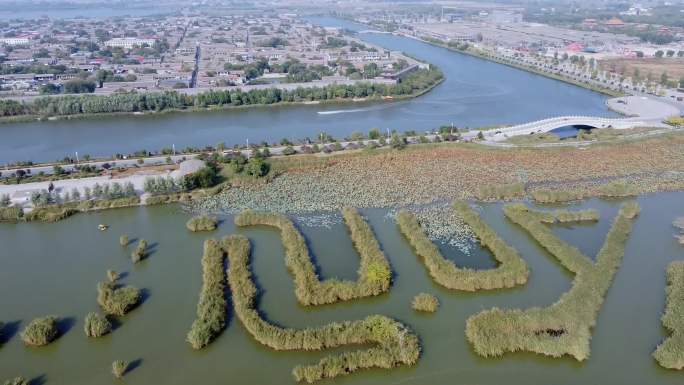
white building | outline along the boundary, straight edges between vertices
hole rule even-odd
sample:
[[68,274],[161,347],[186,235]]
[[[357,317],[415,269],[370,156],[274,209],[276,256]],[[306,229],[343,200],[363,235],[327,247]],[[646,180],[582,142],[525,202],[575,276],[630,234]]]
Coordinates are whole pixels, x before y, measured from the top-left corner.
[[130,49],[134,47],[142,47],[143,45],[152,46],[157,40],[153,39],[127,38],[114,38],[104,43],[108,47],[120,47],[126,49]]
[[29,43],[29,39],[27,38],[21,38],[16,37],[12,38],[0,38],[0,45],[14,46],[23,45],[28,45]]

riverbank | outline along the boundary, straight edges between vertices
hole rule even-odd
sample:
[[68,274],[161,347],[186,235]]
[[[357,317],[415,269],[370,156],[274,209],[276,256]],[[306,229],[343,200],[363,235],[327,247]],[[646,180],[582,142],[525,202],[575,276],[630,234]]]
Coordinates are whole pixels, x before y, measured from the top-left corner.
[[246,185],[229,189],[192,206],[197,211],[232,213],[248,208],[260,210],[293,213],[328,211],[336,211],[346,206],[359,207],[397,207],[432,204],[437,202],[474,198],[482,186],[522,183],[529,190],[544,188],[559,189],[576,188],[585,191],[584,196],[600,196],[600,187],[611,181],[622,181],[629,184],[638,193],[684,189],[684,155],[681,151],[684,135],[680,131],[642,140],[575,148],[496,148],[475,144],[430,144],[410,146],[403,150],[375,150],[332,156],[301,155],[273,161],[273,168],[283,172],[269,183]]
[[[99,117],[146,115],[175,112],[197,112],[201,111],[238,109],[254,107],[289,106],[316,104],[326,105],[354,102],[399,101],[418,97],[425,94],[444,81],[445,77],[438,68],[431,66],[430,70],[422,69],[410,74],[399,82],[393,84],[362,82],[351,85],[341,84],[297,88],[293,90],[282,90],[275,88],[269,88],[244,91],[240,89],[230,90],[209,90],[196,94],[189,95],[172,92],[125,93],[104,96],[89,94],[51,97],[38,104],[35,100],[29,103],[8,99],[0,99],[0,123],[22,123],[36,121],[83,119],[91,119]],[[163,108],[159,108],[159,98],[164,99]],[[95,108],[95,112],[88,111]]]

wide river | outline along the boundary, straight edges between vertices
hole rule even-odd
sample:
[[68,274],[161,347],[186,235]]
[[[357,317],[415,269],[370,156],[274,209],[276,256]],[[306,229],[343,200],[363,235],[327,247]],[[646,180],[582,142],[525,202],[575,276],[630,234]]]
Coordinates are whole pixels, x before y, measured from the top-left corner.
[[[20,160],[45,161],[60,159],[75,152],[99,156],[133,152],[140,149],[157,150],[166,147],[204,146],[224,142],[228,144],[279,140],[283,138],[315,138],[322,130],[339,138],[355,131],[367,131],[372,128],[406,130],[431,130],[452,123],[458,127],[477,127],[501,124],[512,124],[566,114],[614,116],[605,106],[605,96],[582,88],[502,65],[447,50],[408,38],[388,34],[362,33],[360,38],[391,50],[401,51],[438,66],[445,74],[446,80],[426,95],[410,100],[398,102],[360,103],[346,103],[330,105],[272,106],[232,110],[138,116],[120,116],[81,120],[0,124],[0,164]],[[363,26],[332,18],[311,18],[317,24],[360,30]]]
[[[253,270],[262,292],[258,305],[265,317],[282,326],[302,328],[335,321],[359,319],[373,313],[388,315],[410,326],[419,336],[424,350],[417,366],[392,370],[367,370],[324,384],[375,385],[476,384],[480,385],[523,384],[598,384],[605,385],[682,384],[682,373],[660,368],[650,355],[666,334],[659,320],[664,308],[665,268],[670,261],[684,258],[684,248],[674,240],[673,216],[682,214],[683,193],[661,193],[639,197],[642,213],[636,220],[624,257],[592,333],[590,358],[581,363],[569,358],[552,359],[529,353],[508,354],[501,358],[485,359],[476,355],[464,337],[465,321],[472,314],[497,306],[502,308],[548,306],[569,289],[573,276],[517,226],[505,219],[500,204],[482,205],[481,216],[530,264],[530,282],[516,289],[469,293],[447,290],[436,285],[384,209],[363,210],[396,274],[390,293],[375,298],[306,309],[296,303],[292,279],[285,268],[283,249],[277,231],[265,227],[236,229],[229,215],[215,233],[191,233],[184,228],[189,216],[176,206],[122,209],[78,215],[57,224],[0,224],[0,297],[1,321],[5,323],[0,348],[0,380],[19,375],[42,380],[39,384],[104,385],[115,383],[109,370],[114,359],[138,360],[139,366],[124,379],[127,385],[247,384],[252,385],[295,384],[290,372],[295,365],[319,360],[325,353],[277,352],[255,342],[231,312],[228,327],[214,343],[201,352],[193,351],[184,338],[193,320],[201,282],[202,241],[238,232],[249,237],[253,246]],[[146,289],[147,297],[141,306],[122,318],[112,334],[97,340],[84,336],[83,319],[88,312],[97,311],[96,286],[109,268],[126,273],[122,282]],[[331,228],[311,227],[303,218],[294,218],[308,240],[322,276],[354,279],[359,261],[343,224],[333,224]],[[621,202],[592,200],[572,207],[598,208],[602,218],[597,224],[553,227],[556,234],[592,258],[598,251]],[[45,348],[26,348],[17,334],[32,318],[51,314],[65,318],[62,337]],[[128,252],[119,246],[118,239],[121,234],[147,239],[155,248],[151,257],[133,267]],[[442,245],[443,252],[462,266],[489,268],[493,263],[488,253],[476,247],[470,256]],[[443,305],[434,315],[416,314],[410,307],[411,298],[421,291],[436,294]],[[96,226],[102,222],[112,226],[103,233]]]

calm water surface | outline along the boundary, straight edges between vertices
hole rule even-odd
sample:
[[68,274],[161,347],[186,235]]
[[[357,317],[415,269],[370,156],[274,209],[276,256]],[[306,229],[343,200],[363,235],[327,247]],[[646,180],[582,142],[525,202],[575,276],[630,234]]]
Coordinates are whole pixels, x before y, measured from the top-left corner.
[[[406,130],[431,130],[445,124],[453,124],[459,127],[477,127],[500,124],[512,124],[559,115],[574,114],[605,116],[615,116],[605,106],[605,97],[588,90],[516,69],[429,45],[412,39],[386,34],[359,34],[362,39],[394,51],[402,51],[438,66],[445,74],[446,80],[428,94],[412,100],[396,102],[267,107],[194,113],[172,113],[155,116],[121,116],[82,120],[1,124],[0,162],[24,160],[42,161],[60,159],[75,152],[99,156],[131,152],[142,149],[155,150],[174,145],[178,147],[212,145],[222,141],[228,144],[256,143],[265,140],[271,142],[285,138],[315,138],[322,130],[338,137],[349,135],[352,131],[367,131],[372,128]],[[312,18],[311,22],[360,30],[363,26],[331,18]]]
[[[183,339],[195,316],[195,308],[201,284],[200,260],[203,240],[236,232],[249,236],[253,246],[253,270],[263,293],[258,305],[269,320],[285,326],[300,327],[324,324],[333,320],[356,319],[375,313],[391,316],[409,325],[421,338],[424,353],[416,367],[365,371],[333,381],[337,384],[487,384],[600,384],[604,385],[647,384],[682,384],[681,373],[660,369],[649,355],[665,335],[659,320],[664,307],[665,268],[670,261],[684,258],[684,248],[673,239],[672,216],[682,215],[684,193],[664,193],[638,198],[643,210],[628,242],[626,255],[600,313],[591,343],[591,357],[581,364],[569,358],[553,359],[526,353],[510,354],[498,359],[483,359],[474,354],[464,337],[465,319],[484,309],[551,305],[570,285],[572,278],[552,257],[541,249],[522,229],[505,220],[500,205],[482,206],[482,217],[523,256],[532,268],[529,283],[521,288],[491,292],[467,293],[446,290],[434,284],[391,220],[386,218],[386,209],[364,210],[396,274],[390,293],[376,298],[307,309],[296,304],[292,280],[284,265],[283,250],[277,232],[266,228],[235,229],[229,216],[214,234],[189,233],[183,225],[190,216],[174,206],[115,210],[76,216],[58,224],[0,224],[0,297],[1,321],[11,324],[5,329],[0,352],[0,379],[19,375],[42,378],[47,384],[97,385],[117,383],[109,372],[114,359],[140,360],[140,365],[127,376],[125,384],[294,384],[290,371],[295,365],[319,360],[325,353],[276,352],[255,342],[231,312],[227,330],[211,345],[201,352],[193,351]],[[96,340],[86,338],[82,330],[84,314],[97,310],[96,287],[108,268],[127,273],[123,281],[147,290],[149,296],[140,307],[121,319],[121,324],[111,335]],[[343,224],[331,228],[307,227],[301,219],[297,221],[310,243],[323,277],[354,278],[359,262]],[[597,253],[621,202],[592,200],[573,207],[598,208],[602,218],[598,224],[554,228],[554,232],[592,257]],[[70,328],[59,340],[45,348],[25,348],[17,334],[32,318],[49,314],[71,318]],[[118,236],[124,233],[149,240],[155,247],[150,259],[132,267],[128,252],[118,245]],[[420,292],[435,293],[443,304],[434,315],[417,314],[410,309],[411,297]],[[448,256],[464,266],[491,267],[491,256],[479,249],[469,257],[444,246]],[[100,222],[111,225],[110,231],[100,232],[96,227]]]

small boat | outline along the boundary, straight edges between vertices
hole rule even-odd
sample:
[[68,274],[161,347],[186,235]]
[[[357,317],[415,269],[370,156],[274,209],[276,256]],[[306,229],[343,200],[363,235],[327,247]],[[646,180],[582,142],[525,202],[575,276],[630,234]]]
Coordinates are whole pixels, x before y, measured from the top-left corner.
[[109,227],[109,226],[104,224],[100,224],[99,223],[98,228],[100,231],[104,231],[108,229]]

